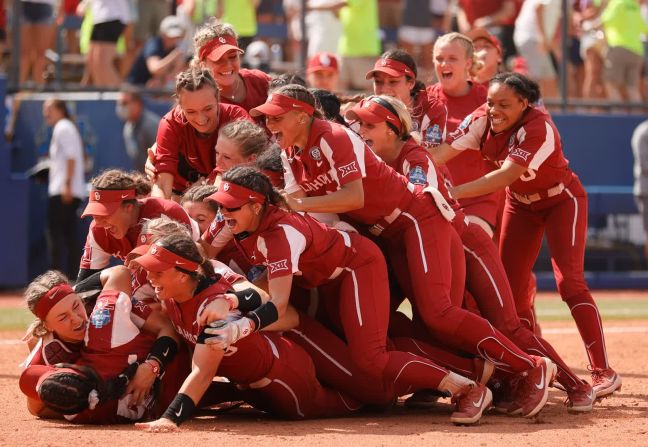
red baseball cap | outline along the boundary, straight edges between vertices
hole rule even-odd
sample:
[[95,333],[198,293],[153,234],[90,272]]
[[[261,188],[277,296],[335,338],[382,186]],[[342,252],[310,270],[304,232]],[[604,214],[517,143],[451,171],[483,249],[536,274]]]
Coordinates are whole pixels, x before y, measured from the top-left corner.
[[82,218],[90,215],[95,216],[108,216],[114,213],[125,200],[132,200],[136,199],[136,194],[135,190],[130,189],[128,190],[91,190],[89,197],[89,202],[81,216]]
[[502,50],[501,45],[498,39],[492,34],[487,30],[483,28],[475,28],[471,30],[466,34],[473,42],[473,43],[477,40],[482,39],[486,40],[490,43],[497,49],[500,54],[502,54]]
[[197,271],[199,266],[197,262],[190,260],[178,255],[163,247],[156,242],[150,245],[140,246],[130,252],[140,254],[146,249],[145,253],[131,261],[138,264],[147,271],[160,272],[176,267],[193,272]]
[[271,93],[268,97],[265,103],[250,110],[249,113],[251,116],[256,117],[263,115],[276,116],[286,113],[292,110],[302,111],[312,116],[314,111],[314,107],[306,103],[287,96],[275,93]]
[[244,52],[238,45],[236,38],[230,35],[223,35],[225,36],[220,36],[213,39],[204,45],[199,52],[199,57],[201,61],[207,59],[216,62],[228,51],[235,50],[242,54]]
[[257,192],[240,185],[228,181],[224,181],[220,184],[217,192],[207,197],[204,201],[214,201],[228,208],[237,208],[251,202],[265,204],[265,196]]
[[327,52],[316,53],[308,62],[307,69],[308,73],[319,71],[331,71],[338,72],[339,70],[337,57],[333,53]]
[[366,74],[366,79],[368,80],[374,77],[375,72],[381,72],[393,77],[407,76],[414,79],[416,78],[416,76],[412,69],[405,64],[396,60],[387,58],[377,59],[373,69]]
[[386,122],[390,123],[397,128],[400,133],[402,130],[402,124],[399,117],[378,102],[379,98],[374,97],[363,100],[345,113],[345,118],[352,121],[360,121],[370,123],[374,123]]

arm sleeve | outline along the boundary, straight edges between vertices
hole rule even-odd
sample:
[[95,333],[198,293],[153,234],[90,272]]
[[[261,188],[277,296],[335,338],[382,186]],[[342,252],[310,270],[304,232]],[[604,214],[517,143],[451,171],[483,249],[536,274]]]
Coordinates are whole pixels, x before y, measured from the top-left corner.
[[293,227],[286,225],[281,225],[278,229],[267,234],[263,237],[259,237],[257,241],[257,248],[265,256],[268,269],[268,279],[273,279],[294,274],[299,272],[299,259],[305,248],[306,244],[305,237]]
[[292,169],[286,155],[283,150],[281,153],[281,159],[284,171],[284,184],[285,182],[284,190],[287,194],[291,194],[301,190],[300,186],[296,182]]
[[481,139],[485,131],[488,124],[487,117],[483,116],[476,117],[472,114],[466,117],[455,131],[449,134],[446,141],[454,150],[464,150],[468,149],[475,150],[480,150],[481,143]]
[[160,122],[158,129],[156,141],[157,145],[155,167],[159,173],[168,173],[177,176],[179,155],[181,142],[174,128],[176,126],[172,122],[172,117],[165,117]]
[[549,123],[543,120],[535,120],[519,129],[516,135],[515,144],[509,148],[508,160],[521,166],[537,171],[540,167],[555,150],[556,146],[556,136],[552,128]]

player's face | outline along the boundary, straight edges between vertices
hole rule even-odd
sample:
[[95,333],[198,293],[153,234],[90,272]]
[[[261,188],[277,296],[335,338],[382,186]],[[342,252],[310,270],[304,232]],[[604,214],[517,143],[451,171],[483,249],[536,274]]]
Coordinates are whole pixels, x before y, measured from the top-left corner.
[[332,92],[337,91],[338,87],[338,73],[332,70],[319,70],[307,74],[307,82],[311,87],[326,90]]
[[502,83],[498,83],[490,86],[488,91],[487,104],[488,112],[491,122],[491,129],[496,133],[505,131],[513,127],[522,117],[524,112],[528,106],[528,101],[520,97],[513,89]]
[[230,50],[223,55],[218,61],[213,61],[207,58],[204,62],[205,66],[211,71],[214,78],[220,87],[230,87],[234,85],[239,74],[240,68],[240,53],[235,50]]
[[219,104],[214,89],[210,87],[205,87],[195,91],[182,90],[178,97],[178,101],[187,120],[195,130],[203,134],[211,134],[218,128],[219,108]]
[[258,227],[261,219],[260,215],[261,205],[250,202],[238,208],[229,208],[221,207],[220,211],[225,220],[225,224],[229,227],[233,234],[239,234],[245,232],[254,232]]
[[372,150],[380,157],[384,159],[385,152],[394,147],[395,135],[387,125],[386,122],[376,123],[361,122],[358,133]]
[[134,204],[123,204],[114,212],[108,216],[93,216],[93,219],[97,227],[103,228],[110,233],[110,235],[116,239],[121,239],[125,237],[131,225],[132,219],[132,213],[134,208]]
[[463,89],[468,79],[468,73],[472,63],[472,59],[467,57],[466,50],[459,42],[453,41],[434,46],[434,64],[436,75],[443,88],[447,92],[451,92]]
[[216,212],[204,202],[199,202],[190,201],[182,203],[182,206],[192,219],[198,223],[201,234],[204,234],[216,216]]
[[483,65],[477,74],[477,82],[486,82],[492,78],[498,71],[499,65],[501,62],[501,57],[496,47],[492,43],[485,39],[479,39],[474,42],[474,55],[476,60],[480,61]]
[[408,80],[406,76],[393,77],[381,72],[375,72],[373,79],[373,89],[375,95],[385,95],[394,97],[402,101],[407,105],[411,102],[411,97],[410,92],[414,85],[414,80]]
[[241,154],[241,148],[233,141],[226,137],[220,136],[216,144],[216,163],[219,170],[223,173],[236,166],[247,164],[254,161],[257,155],[254,155],[247,157]]
[[44,323],[46,328],[55,333],[61,340],[71,342],[78,342],[84,339],[88,319],[85,308],[78,295],[73,293],[64,298],[51,308],[46,317]]
[[186,296],[191,293],[191,290],[194,286],[190,280],[190,276],[173,268],[160,272],[147,271],[147,277],[155,292],[156,296],[159,300],[172,299],[177,299]]
[[269,129],[277,143],[281,148],[285,149],[295,144],[298,138],[304,131],[304,127],[307,121],[307,116],[305,113],[296,111],[290,111],[281,115],[275,116],[266,116],[266,127]]

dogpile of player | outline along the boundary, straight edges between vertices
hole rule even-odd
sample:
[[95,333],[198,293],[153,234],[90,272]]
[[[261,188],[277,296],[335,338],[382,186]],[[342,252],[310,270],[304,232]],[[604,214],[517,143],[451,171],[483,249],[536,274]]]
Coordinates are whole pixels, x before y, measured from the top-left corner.
[[[352,97],[333,94],[338,67],[334,54],[318,54],[308,63],[307,82],[294,73],[273,78],[259,71],[242,69],[236,33],[229,25],[209,23],[196,33],[194,66],[176,77],[176,105],[163,117],[143,175],[112,169],[94,177],[83,217],[93,218],[75,283],[55,270],[37,277],[25,291],[26,304],[37,318],[29,331],[30,354],[19,382],[31,413],[40,417],[63,417],[75,423],[113,423],[138,421],[137,427],[152,431],[171,431],[205,407],[242,401],[273,416],[294,419],[346,416],[375,406],[389,406],[407,394],[406,407],[431,407],[440,397],[453,399],[452,423],[474,424],[490,406],[506,414],[533,417],[545,406],[550,385],[563,390],[569,412],[591,412],[596,401],[621,389],[621,377],[609,366],[600,315],[582,275],[588,212],[586,192],[563,155],[560,135],[542,104],[537,83],[518,73],[499,73],[499,42],[482,29],[469,36],[453,33],[440,37],[433,48],[437,83],[427,86],[418,80],[414,59],[401,49],[386,52],[366,75],[373,83],[374,93]],[[592,382],[579,378],[541,334],[534,312],[535,279],[531,271],[546,234],[558,288],[579,329],[588,357]],[[400,311],[405,299],[411,304],[411,315]]]

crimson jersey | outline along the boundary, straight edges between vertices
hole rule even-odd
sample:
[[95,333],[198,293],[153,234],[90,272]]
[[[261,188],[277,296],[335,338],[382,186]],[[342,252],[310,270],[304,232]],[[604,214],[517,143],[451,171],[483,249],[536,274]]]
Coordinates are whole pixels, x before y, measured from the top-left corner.
[[[249,384],[257,381],[266,376],[274,364],[276,346],[274,340],[279,334],[268,332],[261,333],[255,332],[241,339],[229,347],[219,366],[218,375],[229,378],[232,382],[240,384]],[[203,309],[219,295],[227,292],[232,289],[231,283],[227,282],[222,276],[216,274],[216,277],[201,281],[193,298],[185,302],[179,303],[171,299],[164,301],[167,312],[177,332],[193,347],[197,341],[204,328],[197,323],[197,319]],[[236,319],[241,315],[237,310],[230,313],[230,319]]]
[[294,147],[282,150],[282,158],[285,174],[285,191],[289,194],[302,190],[309,196],[322,196],[336,191],[352,181],[362,179],[364,191],[364,207],[344,214],[360,223],[372,225],[382,218],[390,215],[398,208],[405,209],[414,197],[414,187],[402,176],[398,174],[377,157],[357,134],[343,126],[323,120],[315,119],[312,124],[308,142],[305,149]]
[[240,69],[239,73],[245,85],[246,92],[246,96],[242,103],[235,103],[225,96],[221,95],[221,102],[225,104],[231,104],[239,106],[248,111],[266,102],[271,77],[262,71],[254,69]]
[[443,184],[442,177],[431,157],[428,151],[418,144],[413,138],[409,138],[402,148],[397,158],[388,164],[397,172],[405,176],[411,184],[424,186],[429,186],[439,189],[439,183]]
[[413,130],[421,132],[421,144],[427,147],[435,147],[441,144],[444,140],[447,132],[448,112],[446,104],[426,90],[422,90],[418,95],[415,104],[412,116],[413,120],[417,124]]
[[199,238],[199,231],[197,225],[179,204],[171,200],[156,198],[137,199],[140,206],[138,223],[129,229],[125,237],[120,239],[114,237],[104,228],[96,226],[93,220],[90,226],[80,264],[81,269],[99,270],[108,266],[112,255],[123,261],[131,250],[142,243],[139,239],[142,224],[145,219],[153,219],[164,215],[186,225],[191,229],[195,239]]
[[522,194],[532,194],[544,191],[562,182],[567,184],[572,177],[572,172],[563,153],[560,135],[548,115],[533,107],[527,110],[519,123],[510,130],[496,134],[491,131],[491,124],[486,111],[486,105],[482,105],[467,118],[467,123],[450,136],[449,142],[453,148],[458,150],[471,149],[478,151],[485,157],[501,166],[506,159],[528,169],[523,175],[509,186],[512,191]]
[[352,247],[348,234],[328,227],[308,215],[288,212],[270,204],[261,225],[255,232],[244,237],[237,236],[236,242],[240,249],[252,263],[266,265],[268,270],[268,280],[294,274],[298,286],[305,288],[313,288],[327,282],[341,272],[358,253]]
[[215,147],[218,135],[218,130],[227,123],[238,120],[252,120],[246,110],[236,105],[224,104],[219,104],[218,127],[209,136],[203,136],[196,131],[186,119],[180,107],[176,106],[163,117],[159,124],[156,142],[157,146],[155,164],[157,172],[173,174],[174,178],[173,189],[181,193],[197,180],[199,176],[207,177],[215,167]]

